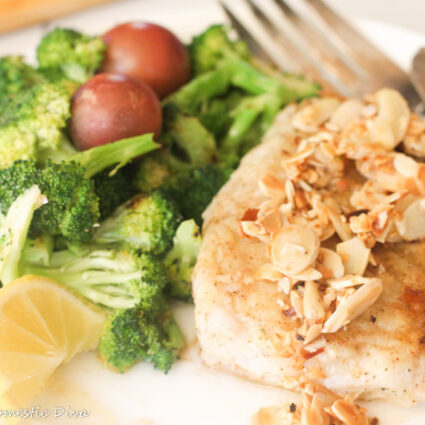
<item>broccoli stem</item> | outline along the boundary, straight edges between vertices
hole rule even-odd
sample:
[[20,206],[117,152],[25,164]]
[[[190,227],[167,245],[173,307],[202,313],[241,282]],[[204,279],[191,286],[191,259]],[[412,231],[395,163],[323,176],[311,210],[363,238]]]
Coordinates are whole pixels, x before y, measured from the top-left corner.
[[282,91],[282,85],[277,81],[266,76],[245,61],[240,59],[234,59],[223,62],[225,67],[230,71],[228,71],[231,76],[231,83],[235,86],[245,90],[249,93],[254,94],[261,94],[269,92],[273,92],[277,90]]
[[125,139],[112,143],[90,149],[76,154],[70,157],[67,161],[75,161],[86,169],[86,177],[89,178],[114,164],[118,164],[111,174],[112,174],[132,160],[137,157],[152,151],[161,146],[153,141],[153,134],[147,134]]
[[43,198],[40,189],[35,185],[28,189],[14,201],[7,213],[6,217],[0,230],[0,282],[4,285],[21,276],[19,268],[19,263],[24,245],[26,241],[29,229],[34,212],[41,204]]
[[195,113],[200,105],[212,98],[226,93],[229,87],[231,76],[228,67],[220,67],[218,69],[205,73],[191,81],[174,94],[165,100],[164,104],[165,106],[170,103],[176,105],[184,111],[188,113]]
[[237,153],[239,146],[242,141],[244,137],[248,132],[257,118],[261,111],[257,109],[247,109],[241,111],[236,115],[232,124],[225,138],[222,143],[221,147],[221,151],[226,154],[231,153]]

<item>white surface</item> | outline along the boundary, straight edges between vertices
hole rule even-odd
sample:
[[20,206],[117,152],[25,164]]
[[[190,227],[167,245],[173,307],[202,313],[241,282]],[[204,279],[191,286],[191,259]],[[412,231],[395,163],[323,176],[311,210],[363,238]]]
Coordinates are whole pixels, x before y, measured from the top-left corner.
[[[167,376],[153,370],[149,364],[140,364],[124,375],[118,375],[101,368],[94,353],[83,355],[58,370],[49,387],[34,404],[44,408],[53,409],[57,406],[69,406],[73,409],[87,409],[92,414],[87,418],[77,420],[51,417],[41,420],[28,420],[23,423],[40,424],[58,424],[65,425],[73,423],[100,425],[249,425],[252,416],[259,408],[264,406],[295,401],[296,396],[286,391],[254,384],[203,367],[199,359],[198,348],[194,344],[193,307],[178,305],[177,316],[184,329],[190,348]],[[150,20],[166,25],[186,40],[190,34],[202,30],[208,24],[221,19],[221,12],[211,1],[197,1],[181,0],[172,2],[144,0],[116,3],[57,21],[55,25],[66,25],[95,33],[107,29],[116,23],[129,20],[142,19]],[[404,66],[408,66],[413,54],[420,45],[425,42],[425,38],[399,29],[366,21],[359,21],[360,27],[384,49]],[[425,425],[425,404],[408,409],[381,403],[367,404],[371,414],[379,416],[381,425]],[[18,52],[32,54],[43,29],[39,27],[0,37],[0,54]],[[352,2],[360,5],[363,1]]]

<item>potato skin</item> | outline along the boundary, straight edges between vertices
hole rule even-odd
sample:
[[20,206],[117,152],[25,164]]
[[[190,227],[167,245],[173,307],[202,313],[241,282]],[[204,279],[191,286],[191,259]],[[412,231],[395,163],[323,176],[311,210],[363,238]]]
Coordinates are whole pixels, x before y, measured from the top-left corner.
[[107,46],[106,56],[102,67],[102,71],[120,73],[145,82],[156,92],[159,97],[163,98],[175,91],[190,79],[190,61],[187,49],[172,32],[158,25],[142,22],[120,24],[104,34],[103,39]]
[[130,137],[152,132],[158,137],[160,133],[162,124],[162,112],[159,100],[151,88],[142,82],[123,75],[108,73],[103,73],[95,76],[79,88],[72,98],[71,107],[70,131],[71,137],[77,149],[84,150]]

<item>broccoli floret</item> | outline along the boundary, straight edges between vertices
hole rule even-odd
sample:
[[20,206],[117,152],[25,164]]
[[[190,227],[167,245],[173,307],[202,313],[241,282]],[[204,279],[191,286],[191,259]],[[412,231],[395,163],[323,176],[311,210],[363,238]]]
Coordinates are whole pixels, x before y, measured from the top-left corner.
[[136,138],[128,139],[88,150],[74,155],[66,162],[54,163],[48,160],[45,166],[40,166],[33,160],[17,161],[9,168],[0,170],[0,211],[5,214],[12,203],[24,190],[35,184],[39,186],[41,191],[47,198],[47,203],[37,210],[31,225],[31,235],[35,236],[43,234],[60,235],[72,240],[83,241],[89,238],[94,224],[98,222],[100,217],[99,208],[99,199],[95,192],[94,183],[91,177],[104,169],[120,161],[124,164],[131,159],[151,150],[157,146],[152,140],[151,134]]
[[132,197],[135,193],[130,179],[129,170],[123,168],[111,175],[112,168],[109,168],[97,174],[93,178],[95,191],[99,199],[100,220],[103,220],[110,216],[115,210],[119,206]]
[[167,178],[171,176],[172,172],[166,158],[167,154],[162,150],[151,153],[146,156],[133,166],[134,172],[132,180],[135,191],[141,193],[147,193],[154,189],[159,188]]
[[99,343],[99,355],[102,361],[113,370],[123,373],[141,360],[146,360],[150,362],[158,369],[166,373],[178,357],[179,352],[184,344],[183,336],[164,298],[158,311],[150,313],[138,308],[118,311],[109,318]]
[[219,190],[229,178],[233,170],[232,168],[213,164],[210,164],[205,167],[198,169],[190,170],[189,172],[178,174],[170,178],[163,186],[160,190],[175,201],[179,208],[182,214],[184,219],[188,219],[193,218],[200,227],[202,224],[202,214],[213,198]]
[[[165,269],[161,262],[153,256],[146,254],[138,254],[116,249],[103,249],[103,247],[84,247],[80,248],[80,252],[74,252],[68,249],[54,252],[50,258],[49,264],[36,263],[35,259],[21,262],[20,269],[21,274],[32,274],[49,277],[65,284],[92,302],[110,309],[118,309],[131,308],[137,306],[147,311],[156,310],[166,282]],[[29,258],[26,254],[22,258]]]
[[55,242],[53,237],[49,235],[42,235],[34,239],[28,238],[23,249],[21,257],[21,261],[25,262],[30,263],[40,264],[47,267],[50,263],[51,256],[53,251]]
[[173,248],[167,254],[164,261],[166,269],[168,282],[167,291],[172,297],[185,301],[189,301],[192,299],[191,292],[191,277],[202,242],[200,230],[194,220],[186,220],[180,224],[176,232],[173,243]]
[[42,202],[42,196],[39,187],[35,185],[26,190],[13,202],[6,215],[0,229],[0,281],[3,286],[20,276],[19,265],[21,254],[27,239],[28,230],[35,210],[39,207]]
[[174,234],[178,225],[181,220],[177,207],[173,201],[159,191],[154,191],[148,195],[138,195],[120,207],[107,219],[100,225],[93,237],[94,243],[107,244],[120,244],[128,247],[157,255],[163,254],[171,247]]
[[202,125],[197,117],[189,116],[183,114],[178,111],[173,111],[169,108],[165,108],[164,129],[159,141],[165,146],[169,153],[169,155],[163,158],[172,171],[178,171],[190,168],[203,166],[209,163],[214,159],[216,152],[216,147],[215,140],[212,134]]
[[180,108],[176,107],[173,103],[169,103],[164,108],[164,126],[159,142],[163,145],[162,149],[144,158],[136,165],[136,169],[133,180],[134,187],[139,191],[146,192],[161,186],[167,178],[176,173],[184,172],[195,168],[204,166],[214,160],[217,154],[214,136],[201,124],[198,118],[181,113]]
[[240,57],[246,59],[250,59],[250,53],[246,43],[240,40],[231,40],[229,36],[228,31],[223,25],[213,25],[199,35],[194,37],[189,47],[192,65],[192,68],[195,74],[200,74],[215,68],[221,59],[231,56],[232,57]]
[[36,85],[44,82],[44,77],[33,67],[25,63],[22,56],[6,56],[1,58],[0,59],[0,110],[18,93],[30,89]]
[[100,66],[103,60],[106,47],[104,43],[100,37],[92,37],[73,30],[67,29],[56,28],[43,37],[37,49],[37,57],[40,69],[51,75],[55,75],[58,79],[58,75],[61,71],[66,78],[82,83],[88,80]]
[[42,83],[28,90],[16,94],[0,115],[0,168],[10,167],[14,160],[36,158],[38,153],[44,149],[57,149],[61,144],[64,138],[63,130],[70,115],[70,102],[69,95],[62,86],[49,83]]

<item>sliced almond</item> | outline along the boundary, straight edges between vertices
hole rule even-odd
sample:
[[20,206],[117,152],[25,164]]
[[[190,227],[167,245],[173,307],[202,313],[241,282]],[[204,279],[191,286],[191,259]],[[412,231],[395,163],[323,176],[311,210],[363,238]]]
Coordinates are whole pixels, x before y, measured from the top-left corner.
[[307,344],[309,344],[318,338],[321,334],[321,333],[323,326],[322,324],[314,324],[309,328],[305,337],[304,343]]
[[358,100],[354,99],[349,100],[345,101],[335,110],[330,119],[329,123],[334,126],[339,130],[342,130],[360,119],[362,115],[363,103]]
[[272,234],[276,233],[282,226],[282,220],[281,215],[278,208],[274,208],[276,209],[269,211],[261,216],[256,223],[264,229],[267,233]]
[[264,242],[268,242],[269,238],[267,234],[264,229],[263,229],[254,222],[252,221],[241,221],[240,224],[242,232],[245,236],[253,237],[261,240]]
[[357,275],[344,275],[346,276],[340,278],[330,279],[327,282],[330,287],[334,289],[339,290],[347,288],[361,285],[365,284],[369,282],[369,278],[364,277]]
[[309,104],[301,108],[294,116],[292,120],[292,123],[295,128],[301,131],[311,133],[317,132],[320,126],[331,117],[340,104],[340,103],[335,97],[325,97],[323,98],[316,98],[311,100]]
[[363,275],[369,262],[369,258],[371,250],[365,246],[362,240],[357,237],[348,240],[337,244],[336,249],[337,252],[342,259],[344,265],[345,273],[352,274]]
[[257,271],[254,275],[255,279],[261,280],[265,280],[273,282],[276,282],[283,278],[283,275],[271,264],[263,264]]
[[410,203],[410,204],[404,211],[402,214],[402,220],[395,220],[395,225],[401,237],[407,241],[411,241],[424,238],[425,236],[425,198],[419,198]]
[[303,301],[301,296],[299,292],[293,289],[290,293],[290,300],[291,304],[295,311],[298,317],[302,319],[304,317],[303,308]]
[[325,268],[330,270],[333,274],[329,277],[338,278],[344,276],[344,266],[341,257],[335,252],[329,249],[325,248],[319,248],[319,254],[318,258],[320,262]]
[[278,287],[283,293],[288,294],[289,294],[292,289],[298,281],[295,279],[294,279],[287,277],[281,277],[283,278],[279,279],[277,283]]
[[258,182],[259,187],[263,194],[270,197],[284,197],[285,193],[285,186],[284,182],[275,176],[269,174],[265,174],[267,175],[262,176]]
[[322,273],[318,270],[313,268],[313,267],[306,268],[308,269],[302,271],[302,272],[290,275],[288,274],[291,278],[296,280],[299,281],[314,281],[319,280],[323,277]]
[[335,311],[328,319],[325,323],[323,329],[323,333],[334,333],[366,311],[378,298],[382,292],[383,289],[381,280],[376,278],[370,278],[366,283],[351,295],[349,296],[340,303]]
[[343,216],[334,211],[332,208],[328,208],[328,211],[329,217],[334,227],[336,232],[340,238],[341,240],[345,241],[351,238],[352,238],[353,235],[350,228],[349,224],[343,221]]
[[319,252],[319,240],[317,235],[314,231],[307,227],[303,227],[299,225],[290,225],[283,228],[272,236],[271,255],[274,266],[280,271],[285,274],[292,275],[299,273],[306,269],[313,264],[316,259]]
[[333,403],[330,409],[333,415],[338,419],[345,425],[369,425],[369,420],[363,408],[361,408],[351,400],[347,399],[340,399]]
[[398,153],[394,155],[393,164],[396,171],[405,177],[416,178],[419,174],[419,164],[412,158],[408,156],[403,154]]
[[314,322],[319,321],[323,319],[325,315],[325,311],[323,305],[322,299],[318,289],[317,283],[310,281],[305,282],[305,286],[303,302],[303,309],[305,318]]
[[396,90],[385,88],[378,91],[375,95],[378,107],[378,114],[375,119],[369,121],[367,126],[370,136],[372,142],[379,144],[388,150],[393,150],[403,139],[407,130],[410,118],[410,109],[405,99]]

